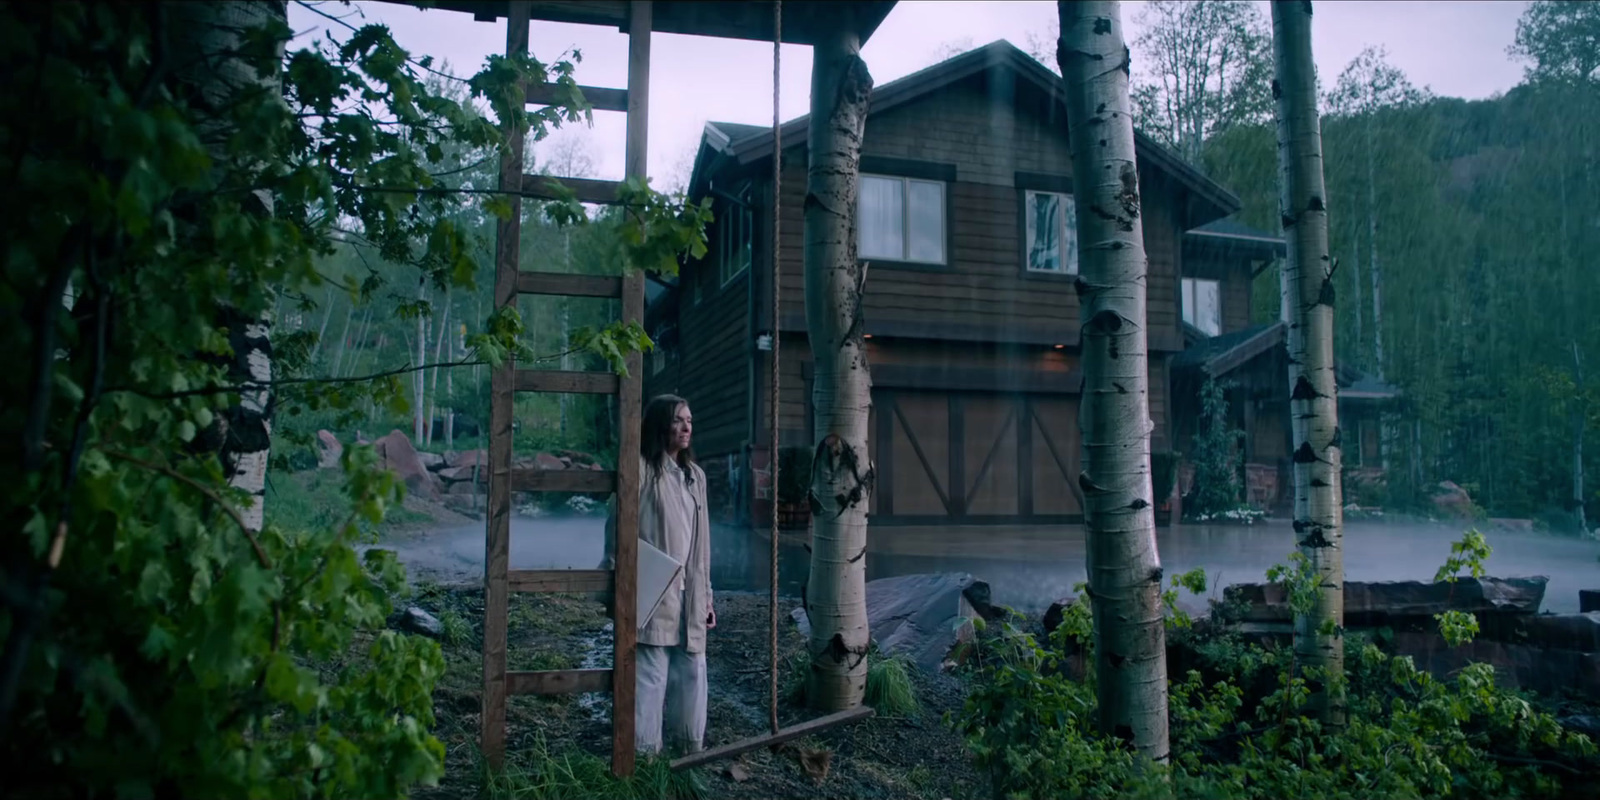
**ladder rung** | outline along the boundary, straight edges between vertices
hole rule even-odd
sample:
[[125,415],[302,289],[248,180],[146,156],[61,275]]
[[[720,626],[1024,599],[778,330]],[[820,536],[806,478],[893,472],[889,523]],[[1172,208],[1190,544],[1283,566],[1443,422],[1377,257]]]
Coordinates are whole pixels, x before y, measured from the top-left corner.
[[604,569],[563,569],[559,570],[508,570],[508,583],[510,591],[532,593],[580,593],[612,590],[612,571]]
[[[622,112],[626,112],[628,100],[627,90],[613,88],[577,86],[585,99],[595,110]],[[551,83],[529,84],[526,99],[527,104],[550,105],[559,102],[555,84]]]
[[567,178],[559,178],[541,175],[524,175],[522,185],[523,194],[530,197],[553,200],[563,199],[550,184],[560,184],[572,192],[581,203],[614,204],[618,202],[619,191],[622,185],[619,181],[591,179]]
[[560,470],[512,469],[511,474],[511,490],[519,492],[557,492],[606,494],[616,492],[617,477],[615,471],[571,469]]
[[569,670],[535,671],[514,671],[506,673],[506,686],[508,695],[551,695],[594,692],[607,692],[611,691],[612,669],[573,669]]
[[525,294],[610,298],[620,298],[622,293],[622,278],[615,276],[578,275],[537,271],[521,271],[517,277],[517,292]]
[[519,392],[538,392],[580,394],[615,394],[618,390],[620,378],[615,373],[580,371],[519,369],[515,371],[513,390]]

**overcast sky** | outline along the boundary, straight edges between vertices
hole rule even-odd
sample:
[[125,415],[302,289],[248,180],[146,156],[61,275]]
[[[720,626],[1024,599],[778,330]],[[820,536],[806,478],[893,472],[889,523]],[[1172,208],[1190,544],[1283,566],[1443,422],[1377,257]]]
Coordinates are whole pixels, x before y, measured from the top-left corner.
[[[1505,55],[1526,2],[1320,0],[1315,7],[1312,49],[1326,84],[1367,44],[1387,46],[1391,61],[1420,86],[1427,85],[1440,95],[1477,99],[1508,90],[1520,80],[1523,68]],[[770,125],[772,96],[771,43],[658,34],[653,38],[648,169],[657,187],[685,178],[704,123],[713,120]],[[901,0],[862,50],[876,83],[881,85],[939,61],[942,46],[979,46],[1004,38],[1025,49],[1029,34],[1043,35],[1056,12],[1055,2],[912,2]],[[470,14],[416,8],[384,2],[355,2],[353,8],[327,1],[316,6],[358,25],[364,20],[388,24],[400,44],[416,55],[432,55],[463,77],[478,71],[487,55],[504,51],[504,23],[474,22]],[[621,88],[626,86],[627,37],[614,29],[534,21],[529,34],[533,55],[547,61],[570,49],[582,51],[575,78],[583,85]],[[624,116],[596,111],[594,128],[558,133],[558,137],[579,137],[598,165],[596,178],[622,177]],[[805,113],[808,107],[810,47],[785,45],[782,54],[781,109],[784,121]],[[289,23],[308,39],[332,28],[341,40],[349,32],[296,3],[289,4]],[[1137,38],[1139,2],[1122,3],[1127,39]]]

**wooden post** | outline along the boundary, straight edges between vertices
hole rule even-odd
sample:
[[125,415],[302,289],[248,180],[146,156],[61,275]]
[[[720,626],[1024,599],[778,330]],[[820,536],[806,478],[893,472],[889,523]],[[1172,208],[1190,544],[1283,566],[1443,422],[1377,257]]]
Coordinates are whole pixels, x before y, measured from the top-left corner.
[[[619,387],[618,404],[619,411],[617,481],[618,503],[615,559],[613,693],[613,739],[612,772],[620,778],[633,774],[635,763],[636,644],[637,640],[636,595],[640,479],[639,461],[642,405],[642,353],[632,352],[626,358],[628,374]],[[647,139],[652,7],[650,0],[633,0],[630,6],[628,87],[625,177],[643,179],[647,174]],[[644,307],[644,276],[639,270],[628,268],[623,279],[622,320],[642,323]]]
[[[488,510],[486,532],[485,588],[486,592],[483,635],[483,689],[480,741],[483,755],[495,770],[503,766],[506,733],[508,589],[507,577],[509,545],[514,363],[509,358],[491,374]],[[494,300],[496,309],[515,305],[517,297],[516,280],[520,257],[521,194],[510,194],[510,216],[497,222]],[[512,127],[500,162],[499,191],[519,193],[522,185],[524,135],[519,128]],[[512,0],[508,13],[506,54],[526,53],[528,47],[530,10],[527,0]]]

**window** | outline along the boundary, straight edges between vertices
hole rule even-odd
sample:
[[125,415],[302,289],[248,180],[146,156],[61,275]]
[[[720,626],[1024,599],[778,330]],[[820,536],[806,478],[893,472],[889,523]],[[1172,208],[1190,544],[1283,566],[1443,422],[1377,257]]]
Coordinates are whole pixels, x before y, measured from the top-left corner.
[[720,286],[725,285],[751,265],[753,232],[753,214],[749,207],[727,203],[720,221],[719,258]]
[[1210,336],[1215,336],[1221,334],[1221,316],[1219,283],[1213,280],[1182,278],[1182,317],[1184,321]]
[[651,350],[651,376],[659,375],[665,367],[667,358],[663,349],[658,345]]
[[945,264],[945,186],[941,182],[875,175],[861,175],[858,211],[858,249],[860,258],[938,264]]
[[1026,269],[1031,272],[1073,275],[1078,274],[1078,249],[1074,198],[1071,194],[1030,190],[1025,193],[1024,212],[1026,232]]

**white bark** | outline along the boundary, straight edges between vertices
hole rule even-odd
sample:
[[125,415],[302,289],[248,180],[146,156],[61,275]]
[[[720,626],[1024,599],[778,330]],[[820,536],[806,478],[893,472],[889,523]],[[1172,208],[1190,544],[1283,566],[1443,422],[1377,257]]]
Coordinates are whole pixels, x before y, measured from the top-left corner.
[[[1318,577],[1317,600],[1311,613],[1296,617],[1294,647],[1298,665],[1325,669],[1328,676],[1343,676],[1343,604],[1342,519],[1340,476],[1341,452],[1333,352],[1334,302],[1322,150],[1311,39],[1311,3],[1307,0],[1276,0],[1272,5],[1276,66],[1274,87],[1277,115],[1280,180],[1280,211],[1288,246],[1288,258],[1282,274],[1282,292],[1289,318],[1288,345],[1295,492],[1293,527],[1300,552],[1310,561]],[[1311,683],[1313,700],[1329,723],[1343,724],[1344,696],[1319,678]]]
[[[419,313],[417,317],[416,362],[417,369],[413,374],[413,438],[415,446],[419,449],[425,447],[425,432],[424,425],[426,376],[425,371],[419,368],[426,363],[427,317]],[[419,303],[426,300],[426,279],[419,280],[418,299]]]
[[[433,428],[432,423],[438,403],[438,383],[441,367],[435,367],[431,370],[432,376],[426,414],[425,437],[427,443],[431,445],[433,441]],[[434,355],[434,364],[442,363],[443,348],[447,337],[450,319],[450,310],[449,289],[447,286],[444,301],[444,312],[439,324],[439,328]]]
[[865,601],[866,514],[874,475],[867,448],[870,379],[862,330],[861,299],[867,268],[857,258],[856,227],[860,150],[872,84],[855,35],[840,31],[815,46],[812,72],[807,193],[804,208],[804,258],[805,304],[814,368],[813,398],[814,428],[818,436],[812,487],[813,528],[810,576],[804,601],[811,624],[808,700],[816,709],[840,710],[861,704],[867,672],[868,629]]
[[1574,364],[1574,393],[1572,420],[1574,441],[1573,448],[1573,498],[1577,523],[1581,532],[1587,533],[1588,529],[1585,511],[1584,482],[1584,439],[1587,411],[1584,395],[1584,377],[1582,367],[1581,352],[1575,339],[1572,344]]
[[1150,461],[1151,420],[1148,407],[1147,262],[1144,246],[1128,76],[1129,57],[1117,2],[1062,2],[1058,3],[1061,32],[1057,56],[1065,83],[1081,259],[1078,282],[1084,385],[1079,418],[1083,444],[1083,472],[1077,477],[1085,499],[1088,581],[1094,619],[1099,724],[1103,732],[1129,742],[1144,758],[1163,764],[1169,756],[1166,661],[1163,612],[1160,597],[1162,569],[1156,543]]
[[347,348],[349,333],[355,310],[353,301],[347,310],[347,315],[341,332],[338,349],[333,363],[328,373],[332,376],[337,376]]
[[[1379,380],[1383,380],[1383,344],[1380,311],[1381,307],[1380,292],[1380,265],[1377,240],[1378,222],[1375,180],[1375,160],[1373,139],[1370,134],[1375,112],[1369,112],[1366,123],[1368,132],[1367,142],[1368,194],[1367,203],[1369,248],[1369,266],[1372,284],[1374,359],[1374,373]],[[1358,323],[1357,334],[1357,344],[1359,350],[1360,336]],[[1358,270],[1356,285],[1360,286]]]
[[[215,424],[225,433],[219,459],[230,486],[248,494],[244,506],[239,510],[247,528],[257,532],[263,527],[265,482],[269,457],[273,408],[271,331],[275,320],[270,306],[251,316],[232,306],[220,307],[215,324],[227,329],[233,356],[227,367],[228,380],[244,387],[236,405],[221,411]],[[277,92],[282,82],[276,73],[263,76],[237,54],[246,31],[286,18],[286,4],[280,0],[257,0],[250,2],[171,4],[173,48],[198,54],[182,71],[181,78],[199,90],[195,101],[204,113],[197,127],[206,139],[225,139],[232,119],[225,110],[239,92],[262,88]],[[251,193],[259,214],[273,214],[273,196],[264,189]],[[211,154],[221,164],[228,158],[219,146]],[[285,42],[278,42],[278,59],[281,64]]]

